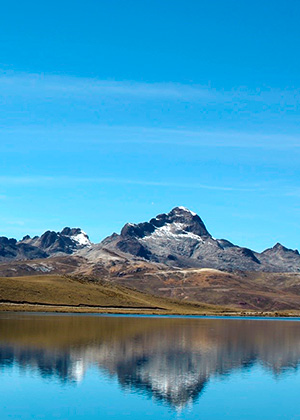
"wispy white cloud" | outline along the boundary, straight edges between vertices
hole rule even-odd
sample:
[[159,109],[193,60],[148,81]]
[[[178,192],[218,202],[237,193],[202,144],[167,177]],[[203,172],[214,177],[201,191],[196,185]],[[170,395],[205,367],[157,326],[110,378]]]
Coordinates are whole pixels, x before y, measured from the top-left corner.
[[45,184],[57,181],[57,180],[61,178],[58,178],[43,176],[0,176],[0,185],[5,186],[11,186],[18,185],[16,186],[36,185],[45,185]]
[[5,220],[5,224],[15,226],[24,226],[25,224],[26,223],[22,220]]
[[[298,130],[300,90],[286,89],[282,90],[267,88],[255,90],[239,87],[228,90],[192,84],[168,83],[146,83],[135,81],[118,81],[56,75],[31,74],[0,71],[0,87],[1,135],[0,151],[12,150],[16,141],[22,149],[22,141],[27,148],[37,150],[44,149],[54,150],[69,144],[84,144],[87,148],[106,143],[169,144],[173,145],[276,149],[281,150],[300,148],[300,138]],[[265,113],[272,114],[273,130],[265,125],[268,118],[264,119]],[[183,107],[188,103],[188,111]],[[225,125],[219,124],[223,118]],[[31,136],[29,141],[25,136]]]
[[64,187],[69,185],[84,184],[104,184],[127,185],[131,185],[168,188],[191,189],[200,189],[222,191],[226,192],[241,191],[257,191],[262,189],[255,185],[253,186],[233,186],[211,185],[198,183],[180,182],[158,181],[140,180],[119,178],[83,177],[74,177],[62,176],[58,177],[42,176],[0,176],[0,185],[9,186],[35,186]]
[[173,145],[189,147],[200,147],[204,146],[222,148],[226,147],[256,149],[285,150],[296,149],[300,149],[300,135],[276,132],[245,131],[239,130],[217,130],[178,128],[171,129],[171,128],[136,126],[112,126],[101,124],[70,124],[66,127],[57,125],[47,126],[32,125],[28,126],[5,127],[0,128],[0,133],[2,140],[0,146],[0,150],[8,150],[13,149],[13,140],[16,139],[30,137],[30,142],[26,142],[26,149],[32,149],[36,150],[48,148],[54,150],[68,144],[77,145],[83,144],[85,148],[92,148],[102,144],[136,144]]
[[300,189],[299,187],[293,188],[289,187],[286,192],[285,194],[287,197],[291,197],[300,198]]
[[229,89],[216,88],[207,85],[189,84],[170,82],[145,82],[125,80],[102,80],[95,78],[80,77],[64,75],[24,73],[0,70],[0,93],[18,96],[25,96],[50,98],[82,98],[89,100],[93,97],[99,98],[104,97],[123,97],[149,100],[154,99],[160,99],[188,101],[200,101],[206,104],[219,103],[237,110],[240,105],[243,109],[247,102],[254,102],[263,103],[265,107],[276,105],[294,110],[299,104],[300,89],[280,89],[265,87],[252,89],[242,86],[233,87]]
[[195,101],[199,100],[212,101],[220,100],[224,101],[224,95],[216,90],[206,86],[192,85],[186,85],[178,83],[146,83],[135,81],[125,81],[103,80],[88,78],[57,75],[30,74],[24,73],[4,72],[0,73],[0,89],[1,93],[8,93],[20,96],[25,96],[29,95],[41,97],[41,96],[52,97],[68,97],[72,96],[85,97],[89,100],[91,96],[102,97],[100,96],[139,98],[146,99],[185,99]]

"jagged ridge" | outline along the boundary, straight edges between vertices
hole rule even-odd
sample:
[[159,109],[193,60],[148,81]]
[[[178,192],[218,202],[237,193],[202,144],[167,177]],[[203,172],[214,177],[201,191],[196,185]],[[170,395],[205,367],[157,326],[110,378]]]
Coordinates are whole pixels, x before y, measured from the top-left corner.
[[64,228],[61,232],[47,231],[43,235],[34,237],[26,236],[20,241],[4,237],[0,238],[0,261],[21,260],[26,260],[74,254],[85,258],[92,263],[97,263],[109,260],[112,264],[116,259],[121,258],[131,261],[139,259],[174,267],[186,267],[215,268],[220,270],[231,271],[237,270],[244,271],[293,272],[300,272],[300,256],[298,251],[289,249],[279,244],[260,253],[244,247],[240,247],[225,239],[216,239],[212,237],[201,218],[195,213],[184,207],[176,207],[168,213],[160,214],[149,221],[137,224],[127,223],[119,234],[115,233],[105,239],[99,244],[91,244],[88,235],[79,228]]
[[20,242],[15,239],[9,239],[5,237],[0,237],[0,261],[7,261],[12,259],[19,260],[27,260],[41,258],[46,258],[53,255],[62,255],[71,254],[80,249],[91,246],[91,243],[87,234],[79,228],[72,228],[66,227],[61,232],[47,231],[41,236],[36,236],[32,238],[28,235],[24,237]]

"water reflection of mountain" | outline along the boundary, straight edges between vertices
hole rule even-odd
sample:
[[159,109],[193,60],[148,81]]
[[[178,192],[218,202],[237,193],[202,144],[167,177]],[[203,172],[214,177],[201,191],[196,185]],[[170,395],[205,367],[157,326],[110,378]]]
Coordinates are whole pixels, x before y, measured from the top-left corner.
[[3,369],[16,365],[23,369],[30,369],[47,378],[58,378],[64,382],[77,382],[83,378],[85,370],[90,366],[97,366],[111,376],[117,376],[120,385],[124,388],[145,394],[167,403],[174,407],[181,407],[195,400],[199,395],[210,377],[217,375],[228,375],[234,370],[247,368],[256,363],[260,363],[273,374],[280,375],[287,369],[296,369],[300,360],[300,322],[290,321],[258,321],[226,319],[186,319],[80,316],[17,316],[9,315],[0,319],[0,365]]

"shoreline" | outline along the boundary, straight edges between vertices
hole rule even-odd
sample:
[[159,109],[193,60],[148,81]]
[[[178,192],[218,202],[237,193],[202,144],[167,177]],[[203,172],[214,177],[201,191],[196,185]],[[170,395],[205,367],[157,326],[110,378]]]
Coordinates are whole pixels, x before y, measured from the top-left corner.
[[170,310],[161,308],[121,307],[101,306],[91,305],[93,306],[77,305],[41,304],[35,303],[0,303],[0,313],[25,313],[70,314],[82,314],[133,315],[175,316],[188,316],[215,317],[221,317],[260,318],[300,318],[300,312],[282,311],[278,311],[274,312],[270,311],[235,311],[234,309],[230,310],[211,311],[207,310],[181,310]]

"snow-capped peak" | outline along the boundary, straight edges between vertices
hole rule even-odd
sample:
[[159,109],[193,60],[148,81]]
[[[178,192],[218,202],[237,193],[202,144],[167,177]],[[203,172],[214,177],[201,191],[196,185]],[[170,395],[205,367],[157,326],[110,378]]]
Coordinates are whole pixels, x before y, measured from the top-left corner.
[[78,243],[78,245],[83,246],[91,246],[91,241],[90,241],[88,236],[85,232],[81,230],[80,233],[78,233],[72,236],[71,237],[72,240]]
[[194,216],[198,215],[194,212],[183,206],[178,206],[180,207],[176,207],[181,210],[189,213],[193,215]]

